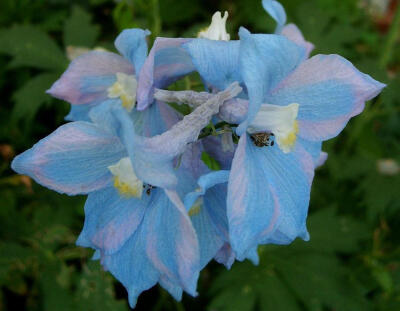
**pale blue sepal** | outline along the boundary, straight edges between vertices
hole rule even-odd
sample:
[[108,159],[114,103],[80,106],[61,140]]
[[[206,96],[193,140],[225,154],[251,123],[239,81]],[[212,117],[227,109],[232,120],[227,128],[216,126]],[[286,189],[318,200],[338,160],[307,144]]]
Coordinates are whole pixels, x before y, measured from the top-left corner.
[[184,204],[188,212],[192,206],[197,199],[205,194],[208,189],[216,185],[216,184],[225,183],[228,181],[230,172],[227,170],[220,170],[201,176],[198,181],[199,188],[198,188],[193,192],[187,194],[184,201]]
[[362,112],[366,101],[372,99],[381,92],[385,85],[375,80],[369,76],[357,70],[351,62],[338,55],[317,55],[303,62],[272,91],[267,99],[268,103],[276,105],[286,105],[292,103],[299,103],[299,109],[298,114],[299,136],[308,140],[317,141],[330,139],[338,135],[348,122],[350,118]]
[[137,111],[137,114],[141,114],[142,130],[141,136],[150,137],[164,133],[166,131],[183,118],[177,111],[167,104],[163,102],[155,101],[152,105],[143,111]]
[[161,287],[162,287],[167,291],[168,291],[175,300],[180,301],[181,301],[182,297],[183,289],[179,286],[170,281],[166,276],[162,275],[159,281]]
[[113,107],[111,112],[119,122],[120,126],[118,130],[118,135],[125,146],[131,159],[135,174],[143,181],[154,186],[171,189],[176,186],[177,180],[173,166],[172,160],[173,158],[167,151],[164,153],[156,152],[147,147],[146,142],[146,138],[136,134],[133,122],[128,113],[123,108],[117,107]]
[[143,194],[141,199],[125,197],[120,194],[114,186],[110,185],[111,186],[89,194],[88,198],[85,204],[85,221],[83,229],[76,243],[80,246],[96,248],[101,250],[103,254],[111,254],[119,250],[125,243],[136,231],[142,220],[150,200],[149,195]]
[[[118,136],[120,125],[119,121],[115,117],[111,112],[114,107],[121,107],[121,101],[118,99],[108,99],[100,104],[95,106],[88,112],[88,116],[90,121],[101,126],[106,130],[113,134],[113,135]],[[133,110],[132,114],[136,113]]]
[[151,262],[146,254],[146,249],[147,235],[145,226],[141,225],[136,232],[126,242],[122,248],[118,252],[108,255],[102,255],[101,262],[105,269],[109,271],[124,285],[128,292],[130,305],[133,309],[136,304],[138,296],[144,291],[155,285],[159,280],[160,274]]
[[226,41],[202,39],[195,39],[183,45],[190,55],[197,71],[198,71],[204,81],[206,81],[206,85],[217,89],[218,90],[223,90],[235,81],[241,82],[241,78],[238,65],[239,61],[239,51],[240,41]]
[[255,246],[249,250],[247,254],[247,258],[255,265],[258,265],[259,263],[259,257],[257,249],[259,247]]
[[100,250],[95,250],[95,252],[94,252],[92,257],[91,260],[98,260],[102,257],[101,256]]
[[214,258],[218,263],[223,264],[229,271],[235,260],[235,255],[229,243],[224,243],[224,244],[219,250],[215,256]]
[[320,162],[321,155],[322,149],[322,142],[318,141],[309,141],[304,139],[300,137],[297,137],[297,142],[301,144],[304,148],[312,157],[315,167],[317,167]]
[[146,38],[151,32],[148,30],[144,30],[136,28],[132,29],[126,29],[121,32],[115,41],[115,45],[118,51],[127,59],[134,65],[135,72],[137,76],[138,76],[147,56],[148,49],[147,45]]
[[248,135],[243,135],[240,139],[233,163],[228,188],[227,210],[230,230],[231,244],[239,260],[243,260],[245,255],[254,247],[268,240],[276,240],[275,233],[278,228],[287,238],[292,240],[298,236],[302,236],[305,228],[305,221],[307,214],[311,183],[313,175],[314,165],[312,158],[301,145],[297,144],[292,152],[285,154],[277,146],[260,148],[254,145]]
[[238,126],[237,131],[238,135],[242,135],[246,131],[247,127],[252,121],[259,110],[260,105],[266,102],[270,90],[276,86],[303,61],[305,53],[305,49],[299,46],[282,36],[277,35],[252,34],[242,26],[239,31],[240,41],[240,60],[239,64],[242,76],[248,92],[249,99],[249,103],[247,119]]
[[17,173],[28,175],[41,185],[61,193],[65,193],[70,195],[85,194],[103,188],[110,182],[111,175],[107,167],[114,164],[127,154],[125,149],[117,137],[99,125],[80,121],[68,123],[62,126],[45,138],[41,140],[30,149],[14,158],[11,166]]
[[191,40],[187,38],[167,38],[157,37],[143,66],[139,75],[137,93],[137,109],[142,111],[154,102],[154,88],[164,88],[184,76],[194,71],[194,67],[192,63],[191,59],[186,50],[182,49],[182,44]]
[[276,34],[280,34],[282,30],[282,29],[286,23],[287,18],[285,10],[281,4],[277,1],[273,0],[263,0],[262,3],[263,7],[277,23],[277,28],[276,26],[275,32]]
[[134,69],[131,63],[118,54],[107,52],[93,51],[84,54],[78,57],[71,62],[68,68],[56,82],[45,92],[55,97],[64,100],[73,105],[77,105],[98,104],[107,99],[107,90],[116,80],[116,73],[123,73],[129,75],[134,74]]
[[169,280],[181,287],[192,296],[197,296],[196,285],[200,270],[199,261],[199,247],[196,234],[189,217],[182,203],[176,193],[172,191],[164,191],[161,189],[154,189],[154,194],[152,201],[147,210],[144,225],[147,231],[146,240],[146,252],[155,268]]
[[65,118],[66,121],[86,121],[90,122],[89,113],[90,111],[93,106],[92,104],[85,104],[83,105],[71,105],[70,107],[70,111],[68,114]]
[[241,136],[232,164],[231,172],[228,186],[227,209],[227,213],[229,224],[229,232],[231,245],[235,253],[238,260],[244,260],[249,250],[257,244],[258,240],[262,233],[267,228],[274,225],[273,221],[274,217],[274,201],[272,195],[266,185],[267,177],[261,168],[264,163],[257,162],[256,151],[252,146],[251,138],[246,135]]
[[218,252],[229,239],[228,234],[228,227],[226,213],[226,183],[229,177],[229,171],[217,171],[201,176],[198,182],[199,188],[185,196],[185,208],[189,211],[193,208],[193,212],[189,214],[193,225],[196,231],[199,242],[200,250],[200,265],[201,269],[206,266],[209,261],[216,256]]

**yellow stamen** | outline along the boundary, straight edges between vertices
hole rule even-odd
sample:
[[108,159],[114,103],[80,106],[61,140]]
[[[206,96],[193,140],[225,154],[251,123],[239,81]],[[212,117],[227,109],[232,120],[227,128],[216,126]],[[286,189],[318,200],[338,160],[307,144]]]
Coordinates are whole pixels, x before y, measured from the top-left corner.
[[123,106],[126,110],[131,111],[135,105],[136,100],[136,96],[137,82],[135,76],[122,73],[118,72],[116,75],[117,79],[115,83],[108,88],[108,98],[120,98]]
[[128,198],[134,197],[139,198],[141,197],[142,193],[142,187],[141,189],[137,189],[140,187],[133,187],[126,183],[122,182],[118,176],[115,176],[114,179],[114,186],[118,191],[120,195],[125,197]]
[[197,215],[201,212],[201,208],[202,208],[203,201],[202,197],[199,197],[192,206],[189,211],[188,214],[190,217]]
[[298,130],[299,132],[298,124],[297,120],[295,120],[293,126],[293,131],[292,131],[285,137],[280,139],[280,142],[279,142],[282,148],[286,150],[291,150],[294,146],[297,138]]

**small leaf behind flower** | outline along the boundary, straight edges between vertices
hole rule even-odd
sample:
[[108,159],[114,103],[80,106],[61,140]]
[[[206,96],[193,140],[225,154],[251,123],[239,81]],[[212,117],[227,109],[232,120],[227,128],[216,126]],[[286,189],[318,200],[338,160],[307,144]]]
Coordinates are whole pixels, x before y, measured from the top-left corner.
[[206,164],[208,168],[212,170],[217,171],[221,169],[221,167],[217,160],[216,160],[207,153],[208,152],[203,151],[201,156],[201,160]]

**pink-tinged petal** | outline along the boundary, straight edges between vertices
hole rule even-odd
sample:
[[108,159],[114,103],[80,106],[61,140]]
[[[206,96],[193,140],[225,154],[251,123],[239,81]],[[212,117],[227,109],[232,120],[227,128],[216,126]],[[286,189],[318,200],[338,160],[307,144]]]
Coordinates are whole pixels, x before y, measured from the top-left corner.
[[177,184],[177,180],[173,166],[173,161],[176,157],[185,152],[189,144],[197,141],[200,131],[209,123],[211,119],[218,111],[223,102],[232,98],[239,94],[243,90],[234,82],[230,87],[223,91],[216,94],[201,106],[196,108],[193,112],[186,116],[167,131],[161,134],[149,138],[137,135],[132,120],[125,110],[119,107],[115,107],[112,112],[119,121],[121,128],[119,132],[121,139],[125,144],[132,161],[135,172],[138,178],[149,184],[168,189],[174,189]]
[[68,68],[60,78],[60,79],[46,92],[55,97],[66,101],[73,105],[79,105],[95,103],[99,103],[107,98],[107,90],[115,81],[115,73],[120,72],[127,74],[134,74],[134,69],[131,63],[122,57],[116,54],[108,52],[93,51],[82,55],[72,61]]
[[120,195],[115,187],[111,186],[89,194],[88,198],[85,204],[85,222],[84,227],[77,241],[77,245],[86,247],[90,247],[101,250],[102,254],[110,254],[114,253],[124,246],[125,242],[134,234],[141,223],[150,199],[149,195],[143,195],[141,199],[133,198],[128,198]]
[[167,191],[165,193],[160,189],[158,195],[149,206],[146,218],[147,241],[146,252],[152,263],[160,273],[164,275],[175,284],[179,284],[183,289],[193,296],[197,295],[196,290],[196,285],[199,272],[199,248],[195,231],[188,216],[184,206],[175,192]]
[[282,29],[286,22],[287,18],[285,10],[281,4],[278,1],[274,0],[262,0],[262,5],[266,12],[270,14],[273,19],[277,22],[277,26],[275,32],[277,34],[281,33]]
[[240,59],[239,64],[241,75],[247,89],[249,100],[248,111],[246,120],[241,123],[236,131],[240,136],[246,131],[249,124],[253,121],[259,110],[262,104],[267,103],[269,92],[272,90],[292,72],[304,60],[305,50],[285,37],[280,35],[252,34],[243,27],[239,29],[240,43]]
[[151,32],[148,30],[144,30],[136,28],[123,30],[118,36],[115,41],[115,46],[120,53],[134,66],[136,72],[139,73],[142,67],[147,55],[148,50],[146,38]]
[[37,143],[30,149],[19,155],[13,160],[12,167],[16,172],[30,176],[37,182],[42,185],[61,193],[66,193],[71,195],[84,194],[103,188],[111,181],[111,175],[107,167],[114,164],[126,155],[124,147],[121,143],[118,138],[97,125],[85,122],[73,122],[64,125],[48,136]]
[[248,112],[248,108],[249,102],[248,100],[238,98],[234,98],[226,102],[221,106],[218,117],[222,119],[224,121],[228,123],[235,124],[239,124],[245,120]]
[[231,244],[239,260],[243,260],[250,250],[259,244],[272,243],[284,244],[290,242],[298,236],[305,237],[306,232],[305,223],[308,207],[311,183],[313,175],[314,166],[312,157],[301,145],[297,144],[293,152],[285,154],[277,146],[259,148],[253,144],[249,136],[242,135],[233,162],[228,188],[227,210],[230,230]]
[[230,269],[235,260],[235,255],[229,243],[224,243],[224,245],[223,245],[215,256],[215,260],[219,263],[220,263],[226,266],[227,269]]
[[228,185],[227,210],[229,225],[229,232],[231,240],[231,245],[239,260],[244,260],[246,254],[250,249],[256,245],[261,234],[266,228],[271,226],[274,212],[273,207],[273,199],[266,186],[266,178],[261,170],[253,158],[253,149],[250,144],[252,144],[250,139],[247,135],[243,135],[239,141],[232,164],[232,167]]
[[320,156],[316,164],[316,167],[320,167],[323,166],[328,158],[328,153],[326,152],[321,152]]
[[141,115],[143,126],[143,130],[142,135],[146,137],[150,137],[161,134],[171,128],[175,124],[181,120],[181,115],[175,110],[167,104],[160,102],[156,101],[156,103],[147,109],[141,112],[139,112]]
[[188,52],[181,46],[192,39],[178,38],[166,38],[158,37],[155,41],[151,50],[140,72],[139,76],[137,94],[138,110],[144,110],[153,102],[154,88],[163,88],[193,71],[195,70]]
[[299,103],[298,119],[299,123],[299,136],[312,141],[317,141],[329,139],[338,135],[348,122],[350,118],[360,113],[364,108],[365,102],[373,98],[379,94],[385,85],[360,72],[347,60],[337,55],[317,55],[307,60],[301,64],[283,81],[273,90],[267,99],[268,103],[283,106],[293,103]]
[[306,52],[305,58],[307,59],[314,48],[314,45],[310,42],[306,41],[304,37],[298,27],[294,24],[287,24],[287,25],[283,27],[281,34],[298,45],[304,48],[305,48]]

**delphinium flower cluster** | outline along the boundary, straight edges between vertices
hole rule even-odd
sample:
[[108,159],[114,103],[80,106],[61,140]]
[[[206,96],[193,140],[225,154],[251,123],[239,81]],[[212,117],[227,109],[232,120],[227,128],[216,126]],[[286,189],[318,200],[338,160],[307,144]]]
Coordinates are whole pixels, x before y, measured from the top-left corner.
[[[95,249],[94,257],[126,287],[131,307],[135,306],[139,294],[158,283],[176,299],[180,300],[183,291],[195,297],[199,272],[213,259],[229,268],[235,261],[248,259],[258,264],[257,247],[263,244],[288,244],[298,237],[309,240],[306,223],[311,186],[315,169],[324,163],[328,155],[321,150],[322,142],[338,135],[352,117],[362,112],[365,102],[378,95],[385,85],[360,72],[347,60],[337,55],[310,55],[313,45],[305,40],[299,29],[293,24],[286,24],[286,12],[277,1],[263,0],[263,7],[277,22],[275,34],[253,34],[244,28],[239,28],[239,40],[231,40],[225,29],[228,14],[215,13],[210,26],[199,33],[198,38],[157,38],[149,53],[146,38],[151,32],[140,29],[126,29],[116,38],[115,45],[120,54],[103,51],[92,51],[77,57],[48,93],[71,104],[71,110],[65,119],[70,121],[14,159],[12,166],[18,173],[28,175],[41,185],[68,195],[88,195],[85,207],[85,224],[76,244]],[[198,72],[204,84],[204,93],[191,90],[170,91],[167,86],[193,72]],[[201,160],[204,151],[219,163],[220,170],[212,170]],[[191,108],[191,113],[183,116],[168,103],[185,104]]]

